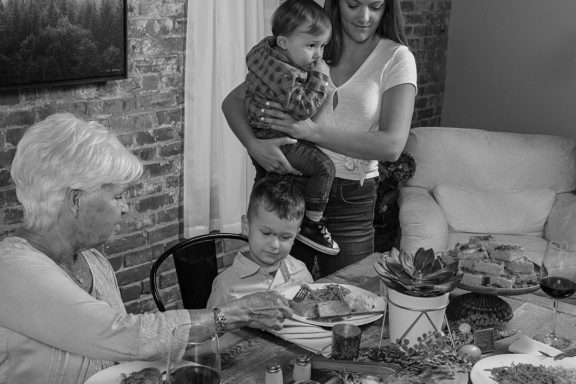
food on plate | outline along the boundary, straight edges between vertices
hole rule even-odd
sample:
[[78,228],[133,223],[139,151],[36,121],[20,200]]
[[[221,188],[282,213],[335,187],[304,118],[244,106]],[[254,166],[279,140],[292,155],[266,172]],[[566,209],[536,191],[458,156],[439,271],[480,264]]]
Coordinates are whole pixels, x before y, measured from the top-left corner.
[[376,306],[372,298],[364,295],[353,295],[350,290],[338,284],[329,284],[320,289],[314,289],[307,285],[302,285],[308,288],[308,293],[302,301],[298,302],[290,299],[290,307],[298,316],[314,318],[337,315],[346,315],[350,313],[370,311]]
[[490,254],[494,259],[503,261],[507,262],[511,262],[516,260],[520,260],[524,258],[524,252],[521,246],[517,245],[498,245],[493,248]]
[[352,311],[351,307],[347,303],[343,301],[337,300],[332,300],[324,302],[320,302],[315,305],[315,317],[320,317],[336,315],[346,315]]
[[463,273],[462,283],[472,285],[502,288],[521,288],[538,285],[534,264],[526,258],[523,248],[518,245],[498,244],[492,235],[484,236],[471,236],[468,243],[462,244],[458,243],[451,252],[453,258],[458,259],[460,269]]
[[561,367],[549,367],[542,365],[535,365],[524,363],[519,363],[509,366],[505,366],[493,368],[489,370],[491,374],[490,378],[500,384],[526,384],[530,383],[547,384],[572,384],[576,383],[576,369],[568,369]]
[[497,245],[496,240],[494,236],[490,234],[486,234],[488,235],[476,235],[470,236],[469,240],[469,244],[478,246],[482,249],[489,251],[495,246]]
[[472,270],[475,260],[482,260],[488,258],[487,250],[476,244],[468,243],[466,244],[458,244],[455,248],[455,257],[459,260],[459,264],[460,268],[464,268]]
[[504,266],[503,262],[500,262],[489,258],[487,259],[478,259],[473,261],[472,267],[472,271],[479,273],[483,273],[487,275],[498,276],[504,273]]
[[157,368],[149,367],[143,369],[139,371],[130,373],[129,376],[122,374],[122,379],[120,384],[162,384],[162,374]]

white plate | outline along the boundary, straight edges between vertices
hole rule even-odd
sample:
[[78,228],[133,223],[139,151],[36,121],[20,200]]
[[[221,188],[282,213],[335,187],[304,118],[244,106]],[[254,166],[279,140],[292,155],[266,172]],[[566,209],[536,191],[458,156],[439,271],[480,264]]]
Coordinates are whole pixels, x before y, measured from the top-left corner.
[[115,365],[99,372],[89,378],[84,384],[118,384],[121,382],[122,378],[121,374],[129,375],[130,373],[139,371],[148,367],[158,368],[161,372],[166,370],[166,361],[135,361]]
[[[310,324],[326,327],[330,327],[343,322],[356,325],[362,325],[370,323],[377,320],[382,317],[382,314],[356,316],[339,322],[329,322],[310,320],[294,314],[293,319],[299,321]],[[374,303],[374,308],[371,310],[378,311],[384,311],[386,308],[386,301],[381,297],[371,292],[351,285],[339,284],[339,285],[350,290],[350,295],[355,296],[366,296],[372,298]],[[300,286],[292,286],[283,291],[282,293],[286,298],[291,299],[294,297],[300,288]],[[329,285],[333,285],[336,283],[314,283],[310,284],[306,284],[313,290],[317,290],[322,289]]]
[[496,384],[498,383],[490,378],[491,374],[487,369],[490,369],[505,366],[510,366],[514,363],[517,364],[522,363],[536,365],[551,366],[557,366],[569,369],[576,369],[576,358],[568,358],[556,361],[551,358],[544,358],[540,355],[520,354],[503,354],[488,357],[477,362],[471,370],[470,377],[473,384]]

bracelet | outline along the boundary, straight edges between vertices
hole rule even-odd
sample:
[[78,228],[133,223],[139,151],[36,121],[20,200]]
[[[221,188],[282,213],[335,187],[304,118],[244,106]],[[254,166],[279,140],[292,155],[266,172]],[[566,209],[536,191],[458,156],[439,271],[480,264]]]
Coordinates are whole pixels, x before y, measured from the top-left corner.
[[227,323],[227,319],[226,318],[222,313],[219,308],[215,307],[211,308],[214,314],[214,317],[216,325],[216,332],[218,337],[221,337],[225,332],[225,327]]

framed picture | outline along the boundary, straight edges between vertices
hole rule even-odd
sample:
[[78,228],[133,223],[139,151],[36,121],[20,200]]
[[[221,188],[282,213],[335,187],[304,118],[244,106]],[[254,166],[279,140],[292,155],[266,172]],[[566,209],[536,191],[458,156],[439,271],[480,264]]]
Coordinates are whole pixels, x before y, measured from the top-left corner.
[[0,90],[107,81],[127,77],[127,0],[0,0]]

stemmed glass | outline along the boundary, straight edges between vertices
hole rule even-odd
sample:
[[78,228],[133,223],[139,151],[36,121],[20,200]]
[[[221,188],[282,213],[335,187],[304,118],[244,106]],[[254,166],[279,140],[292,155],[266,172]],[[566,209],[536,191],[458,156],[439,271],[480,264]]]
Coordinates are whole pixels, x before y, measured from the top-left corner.
[[176,327],[173,332],[172,342],[173,344],[168,360],[167,373],[167,384],[220,384],[221,368],[221,363],[219,349],[219,342],[214,328],[199,324],[184,324]]
[[570,345],[571,341],[563,337],[557,336],[555,330],[558,304],[558,300],[570,297],[576,290],[576,244],[564,242],[549,241],[541,265],[538,277],[542,291],[550,297],[554,299],[554,305],[551,329],[545,334],[539,334],[533,337],[537,340],[558,349],[562,349],[566,348]]

